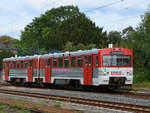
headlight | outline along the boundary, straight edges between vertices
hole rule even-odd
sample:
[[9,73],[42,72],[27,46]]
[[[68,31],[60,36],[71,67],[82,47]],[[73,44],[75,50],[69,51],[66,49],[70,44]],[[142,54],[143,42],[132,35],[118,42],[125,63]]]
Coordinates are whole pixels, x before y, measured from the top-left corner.
[[126,74],[131,76],[132,74],[132,72],[126,72],[128,73]]

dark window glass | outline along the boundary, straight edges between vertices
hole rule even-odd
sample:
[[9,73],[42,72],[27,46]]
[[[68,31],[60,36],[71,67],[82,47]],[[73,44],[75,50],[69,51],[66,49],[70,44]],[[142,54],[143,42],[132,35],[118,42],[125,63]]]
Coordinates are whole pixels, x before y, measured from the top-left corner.
[[13,62],[10,62],[9,64],[9,68],[12,69],[13,67]]
[[44,69],[45,65],[45,60],[43,58],[42,62],[42,66]]
[[83,60],[82,56],[78,56],[80,57],[77,57],[77,67],[82,67],[82,60]]
[[17,61],[17,68],[20,68],[20,63],[21,62]]
[[9,63],[5,63],[5,68],[8,69]]
[[69,67],[69,57],[65,57],[67,58],[64,58],[64,67]]
[[51,59],[48,59],[48,67],[52,66],[51,65]]
[[11,66],[11,62],[9,62],[9,69]]
[[13,62],[13,67],[15,70],[16,66],[16,62]]
[[129,55],[103,55],[103,66],[131,66],[131,56]]
[[71,67],[75,67],[75,57],[71,57]]
[[45,67],[48,67],[48,59],[43,60],[45,61]]
[[57,67],[57,59],[55,58],[53,58],[53,67]]
[[32,63],[32,61],[28,61],[28,68],[32,68],[33,61]]
[[36,68],[36,60],[34,60],[34,68]]
[[85,67],[88,66],[88,57],[86,56],[84,56],[84,65]]
[[23,68],[23,61],[21,61],[21,68]]
[[63,58],[58,58],[58,67],[63,67]]
[[24,61],[24,68],[27,68],[28,64],[28,62],[26,61]]
[[97,58],[95,58],[96,62],[96,66],[98,66],[98,55],[94,56]]
[[92,66],[92,57],[90,56],[88,56],[88,62],[89,66]]
[[51,60],[50,59],[46,59],[45,61],[45,65],[46,67],[50,67]]

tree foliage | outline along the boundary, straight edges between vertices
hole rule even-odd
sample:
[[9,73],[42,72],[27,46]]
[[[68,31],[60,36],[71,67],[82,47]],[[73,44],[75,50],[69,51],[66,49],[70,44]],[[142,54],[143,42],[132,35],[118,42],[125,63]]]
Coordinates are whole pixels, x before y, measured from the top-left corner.
[[17,40],[9,36],[3,35],[4,36],[0,36],[0,43],[6,43],[11,46],[14,46],[14,44]]
[[83,43],[79,43],[78,45],[73,44],[75,43],[70,42],[66,42],[65,46],[64,47],[64,51],[70,51],[83,50],[88,50],[94,48],[96,48],[96,44],[92,44],[84,45]]
[[110,33],[109,31],[108,38],[109,43],[111,43],[117,46],[119,46],[121,38],[121,33],[117,31],[111,31]]
[[142,20],[138,27],[134,30],[131,30],[130,35],[129,35],[127,40],[124,40],[121,44],[122,48],[123,47],[131,48],[133,50],[134,56],[133,54],[134,66],[134,71],[136,76],[135,76],[135,80],[141,82],[145,80],[146,80],[150,81],[150,69],[149,71],[150,67],[150,13],[147,12],[147,14],[146,12],[144,16],[143,14]]
[[14,54],[10,51],[2,50],[4,51],[0,51],[0,70],[2,70],[3,66],[2,67],[2,62],[4,58],[8,58],[14,56]]
[[25,47],[26,48],[30,47],[32,50],[36,51],[40,49],[43,49],[47,51],[52,50],[63,50],[64,46],[65,46],[66,42],[71,42],[75,45],[77,45],[81,43],[85,45],[91,44],[96,44],[96,47],[106,47],[107,43],[107,41],[106,32],[102,32],[103,28],[96,27],[95,23],[85,16],[85,14],[80,12],[78,8],[79,7],[69,6],[62,6],[56,9],[54,8],[50,10],[49,10],[44,14],[39,17],[36,17],[30,24],[26,26],[24,31],[22,31],[21,36],[21,40],[20,42],[21,46]]

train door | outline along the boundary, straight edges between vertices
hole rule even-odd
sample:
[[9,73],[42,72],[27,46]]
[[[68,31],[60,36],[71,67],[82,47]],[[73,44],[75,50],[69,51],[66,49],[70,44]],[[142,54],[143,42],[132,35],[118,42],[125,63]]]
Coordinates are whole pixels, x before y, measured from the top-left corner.
[[86,56],[84,56],[84,85],[92,85],[92,70],[93,72],[92,63],[92,56],[90,55]]
[[46,83],[50,83],[51,81],[51,59],[49,58],[50,59],[45,59],[45,81]]
[[28,82],[32,82],[33,76],[33,61],[31,60],[29,61],[28,62],[28,67],[27,65],[28,69],[27,67],[28,73]]
[[6,62],[4,63],[5,75],[5,80],[8,81],[9,71],[9,66],[8,62]]

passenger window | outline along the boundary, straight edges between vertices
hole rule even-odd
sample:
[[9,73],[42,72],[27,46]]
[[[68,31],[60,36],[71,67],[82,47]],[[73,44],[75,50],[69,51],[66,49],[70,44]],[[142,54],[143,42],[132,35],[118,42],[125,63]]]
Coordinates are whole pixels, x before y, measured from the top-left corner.
[[92,57],[90,56],[88,56],[88,63],[90,67],[92,63]]
[[34,68],[36,68],[36,60],[34,60]]
[[63,67],[63,58],[58,58],[58,67]]
[[95,56],[96,64],[95,66],[98,66],[98,55]]
[[75,67],[75,57],[71,57],[71,67]]
[[8,69],[8,65],[9,67],[8,63],[5,63],[5,68]]
[[10,62],[9,67],[11,70],[13,67],[13,62]]
[[28,64],[28,68],[32,68],[32,61],[29,61]]
[[13,62],[13,67],[15,70],[16,66],[16,62]]
[[53,67],[57,67],[57,59],[55,58],[53,58]]
[[88,62],[87,56],[84,56],[84,65],[85,67],[89,64],[88,63],[87,60]]
[[45,67],[48,67],[48,59],[43,60],[45,61]]
[[27,68],[28,64],[27,61],[24,61],[24,68]]
[[77,57],[77,67],[82,67],[82,60],[83,60],[82,56],[78,56],[80,57]]
[[23,61],[21,61],[21,68],[23,68]]
[[43,69],[45,65],[45,60],[43,58],[42,60],[42,65]]
[[64,58],[64,67],[69,67],[69,57],[65,57],[67,58]]
[[48,67],[52,66],[51,65],[51,59],[48,59]]
[[17,68],[20,68],[20,63],[21,62],[17,61]]
[[45,67],[50,67],[50,59],[46,59],[45,62]]

